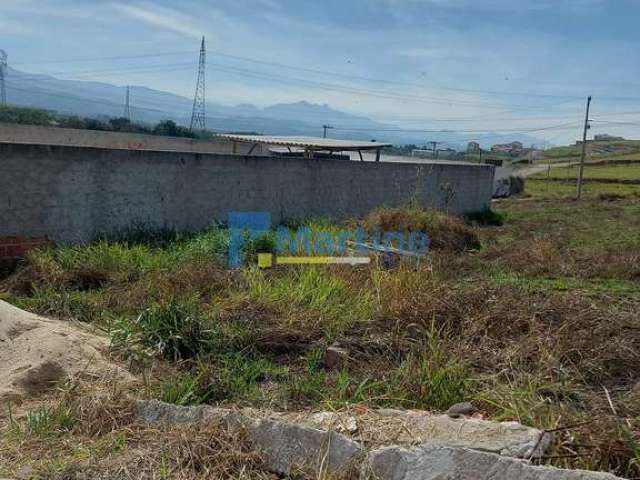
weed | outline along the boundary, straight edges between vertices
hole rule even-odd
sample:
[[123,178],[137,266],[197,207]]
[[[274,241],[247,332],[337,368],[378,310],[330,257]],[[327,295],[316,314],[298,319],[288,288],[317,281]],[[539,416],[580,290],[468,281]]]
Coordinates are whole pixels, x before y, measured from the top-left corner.
[[381,391],[384,385],[382,381],[374,381],[370,378],[365,378],[361,380],[356,380],[352,378],[347,370],[344,369],[339,371],[336,380],[335,393],[326,396],[325,403],[333,407],[339,407],[346,406],[350,404],[367,403],[375,399]]
[[43,436],[54,435],[71,431],[75,422],[70,409],[62,404],[55,408],[51,408],[46,406],[42,406],[36,410],[31,410],[27,412],[26,419],[26,425],[28,433],[35,435]]
[[296,400],[306,400],[317,401],[325,396],[325,387],[327,379],[327,374],[321,367],[321,361],[323,353],[323,348],[316,348],[310,350],[307,354],[305,361],[305,368],[302,374],[291,372],[289,383],[289,396]]
[[406,391],[406,398],[412,400],[416,406],[429,409],[445,410],[454,404],[465,400],[469,393],[469,379],[466,369],[453,361],[441,364],[430,357],[426,351],[419,354],[410,356],[402,365],[398,373],[403,380],[400,380],[401,388]]
[[556,385],[549,385],[532,378],[527,378],[518,382],[509,381],[506,387],[502,385],[490,385],[487,391],[477,394],[476,399],[480,404],[484,404],[488,410],[492,411],[494,418],[501,421],[514,420],[526,425],[536,426],[540,428],[555,428],[558,419],[556,410],[552,406],[552,400],[548,394],[543,394],[543,392],[557,391]]
[[249,297],[255,300],[279,305],[289,313],[290,322],[308,328],[321,328],[329,336],[338,334],[352,325],[355,321],[364,319],[370,316],[373,305],[373,298],[367,290],[363,288],[357,290],[352,288],[343,280],[330,274],[328,269],[318,267],[310,268],[306,267],[287,270],[271,276],[257,269],[246,270]]
[[130,370],[135,371],[144,371],[150,364],[153,350],[144,346],[144,339],[142,333],[135,323],[133,323],[125,318],[121,317],[114,320],[108,327],[111,342],[110,345],[111,350],[122,358],[127,361]]
[[480,225],[499,226],[503,225],[505,218],[503,214],[489,208],[487,208],[479,211],[466,214],[465,217],[468,221],[476,223]]
[[194,357],[207,349],[212,338],[211,321],[202,311],[197,297],[185,303],[178,302],[171,299],[165,304],[156,304],[145,310],[136,321],[137,326],[139,327],[142,341],[146,346],[154,348],[164,356],[175,361]]
[[215,360],[213,368],[211,381],[212,387],[212,400],[240,400],[256,399],[263,396],[259,384],[265,384],[271,381],[277,381],[286,379],[286,369],[275,365],[265,357],[244,355],[240,352],[223,356]]
[[88,323],[94,323],[100,325],[104,324],[110,318],[110,313],[104,311],[97,303],[97,296],[92,292],[81,292],[73,290],[60,290],[47,287],[35,287],[29,297],[22,297],[16,301],[17,306],[45,315],[61,318],[72,319]]
[[432,318],[431,326],[420,348],[410,354],[403,362],[395,374],[395,380],[404,397],[412,401],[419,407],[440,410],[445,410],[453,404],[466,400],[470,393],[470,382],[467,370],[457,359],[451,357],[447,347],[449,339],[444,327],[437,328],[435,322]]
[[210,372],[205,364],[200,361],[198,361],[192,370],[180,375],[175,381],[166,383],[163,387],[162,400],[169,403],[180,405],[196,405],[206,403],[212,396],[212,387],[209,383]]

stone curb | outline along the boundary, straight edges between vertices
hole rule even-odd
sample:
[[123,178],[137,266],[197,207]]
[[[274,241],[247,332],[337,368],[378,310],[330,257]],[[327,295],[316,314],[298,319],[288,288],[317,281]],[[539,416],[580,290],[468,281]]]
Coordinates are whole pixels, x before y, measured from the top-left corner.
[[154,400],[136,401],[137,415],[148,423],[180,424],[219,419],[230,429],[244,428],[254,448],[262,454],[267,469],[283,476],[301,469],[313,473],[319,478],[328,474],[355,471],[362,480],[554,480],[614,480],[620,478],[606,473],[562,469],[532,465],[528,462],[507,456],[502,452],[490,452],[455,446],[424,445],[413,448],[406,448],[393,445],[370,450],[344,435],[328,430],[301,424],[268,419],[256,419],[235,410],[204,406],[177,406]]
[[407,449],[393,446],[370,451],[361,472],[361,480],[508,480],[620,480],[619,477],[606,473],[580,470],[572,470],[543,466],[535,466],[518,459],[468,449],[443,447]]
[[287,475],[293,471],[303,470],[318,473],[334,473],[347,471],[354,467],[357,460],[364,458],[364,451],[360,444],[340,434],[307,426],[269,420],[259,420],[250,418],[237,411],[206,406],[184,407],[173,405],[154,400],[136,402],[138,416],[150,423],[179,424],[192,423],[214,418],[220,419],[230,428],[245,428],[252,444],[262,455],[267,469],[281,475]]

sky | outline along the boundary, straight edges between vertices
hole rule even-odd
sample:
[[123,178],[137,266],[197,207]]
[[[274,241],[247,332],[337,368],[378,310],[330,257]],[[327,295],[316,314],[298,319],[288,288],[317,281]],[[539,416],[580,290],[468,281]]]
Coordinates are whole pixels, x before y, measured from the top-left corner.
[[142,85],[193,97],[200,40],[204,34],[207,46],[207,101],[228,105],[250,103],[260,106],[305,100],[412,129],[454,129],[462,131],[524,131],[555,144],[573,141],[581,135],[586,96],[593,95],[591,134],[607,132],[640,139],[640,36],[637,25],[640,14],[640,0],[215,0],[113,0],[0,0],[0,48],[7,52],[10,66],[23,71],[54,74],[59,77],[103,81],[119,85]]

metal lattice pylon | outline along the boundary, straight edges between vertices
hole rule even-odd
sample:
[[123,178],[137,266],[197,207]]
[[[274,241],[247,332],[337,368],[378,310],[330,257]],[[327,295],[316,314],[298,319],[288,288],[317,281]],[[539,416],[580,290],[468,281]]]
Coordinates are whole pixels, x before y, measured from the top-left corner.
[[205,119],[205,58],[206,54],[205,47],[205,38],[203,35],[202,39],[199,60],[199,64],[197,82],[194,98],[192,114],[190,126],[190,130],[198,129],[203,130],[206,128]]
[[7,69],[7,55],[5,51],[0,49],[0,105],[6,105],[7,98],[6,97],[6,93],[5,76]]

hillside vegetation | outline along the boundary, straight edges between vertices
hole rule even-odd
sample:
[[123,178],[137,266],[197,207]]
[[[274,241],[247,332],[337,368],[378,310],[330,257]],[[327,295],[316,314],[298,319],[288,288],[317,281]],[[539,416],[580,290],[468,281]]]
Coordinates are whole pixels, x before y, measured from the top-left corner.
[[[621,140],[595,141],[589,140],[587,146],[587,161],[593,161],[604,160],[608,161],[625,160],[636,160],[640,161],[640,140]],[[544,151],[543,159],[539,161],[545,162],[549,159],[553,162],[572,162],[580,160],[582,145],[571,145],[551,148]]]

